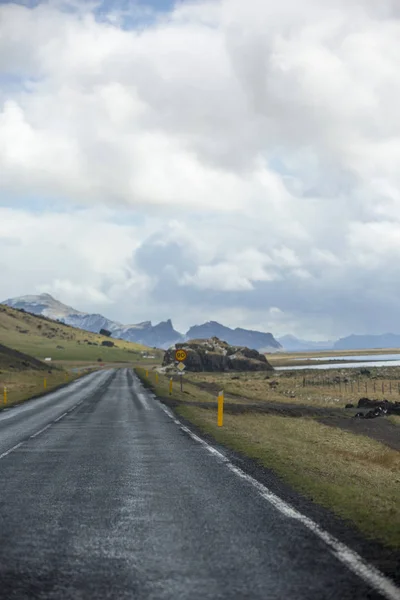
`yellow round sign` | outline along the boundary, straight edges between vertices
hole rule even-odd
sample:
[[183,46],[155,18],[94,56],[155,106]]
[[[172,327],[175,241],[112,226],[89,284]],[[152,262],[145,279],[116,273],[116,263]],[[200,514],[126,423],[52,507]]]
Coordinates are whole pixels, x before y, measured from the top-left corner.
[[180,362],[182,362],[186,360],[187,356],[187,354],[185,350],[179,349],[175,351],[175,359]]

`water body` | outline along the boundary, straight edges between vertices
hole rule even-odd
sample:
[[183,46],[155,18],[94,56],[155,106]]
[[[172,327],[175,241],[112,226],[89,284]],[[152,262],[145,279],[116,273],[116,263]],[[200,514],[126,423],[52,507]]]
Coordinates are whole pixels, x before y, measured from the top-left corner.
[[[319,361],[341,360],[348,361],[361,361],[366,362],[375,361],[379,361],[386,360],[384,361],[400,360],[400,354],[398,353],[396,354],[373,354],[367,355],[363,354],[357,355],[347,355],[339,356],[341,355],[331,356],[324,356],[306,357],[312,360]],[[304,358],[297,358],[294,360],[304,360]]]
[[[400,366],[400,354],[383,354],[381,355],[368,355],[369,360],[365,360],[367,357],[366,355],[354,356],[351,358],[356,359],[343,363],[332,362],[325,364],[315,364],[296,366],[275,367],[276,370],[292,370],[323,369],[362,368],[377,367]],[[333,357],[310,357],[311,360],[319,361],[330,360],[344,360],[349,359],[348,356],[337,356]],[[356,360],[362,357],[364,360]]]

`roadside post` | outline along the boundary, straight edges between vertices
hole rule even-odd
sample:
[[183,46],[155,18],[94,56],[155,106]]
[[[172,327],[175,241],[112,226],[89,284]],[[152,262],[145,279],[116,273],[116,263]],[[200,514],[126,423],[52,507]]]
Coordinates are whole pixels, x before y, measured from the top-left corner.
[[224,392],[222,389],[219,393],[218,398],[218,417],[217,421],[218,427],[222,427],[223,425],[223,420],[224,400]]
[[47,387],[47,380],[45,377],[43,383],[44,389],[48,388]]
[[8,404],[7,403],[7,389],[8,388],[4,387],[3,395],[4,405]]
[[146,370],[145,373],[146,378],[148,378],[148,370]]
[[158,374],[156,371],[155,376],[155,381],[157,385],[158,382]]
[[177,349],[175,353],[175,358],[178,363],[177,367],[178,371],[178,373],[180,376],[180,390],[182,393],[183,389],[183,378],[185,367],[184,361],[186,360],[187,356],[187,354],[185,350],[181,349]]
[[173,384],[173,380],[171,376],[169,383],[169,395],[172,395]]

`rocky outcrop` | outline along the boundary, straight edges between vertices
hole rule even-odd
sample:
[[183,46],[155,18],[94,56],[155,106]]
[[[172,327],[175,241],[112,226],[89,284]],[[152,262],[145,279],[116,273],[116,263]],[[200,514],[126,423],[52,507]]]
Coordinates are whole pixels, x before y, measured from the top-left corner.
[[[367,408],[371,409],[371,413],[375,412],[377,414],[374,416],[379,416],[383,414],[389,414],[400,415],[400,402],[397,401],[393,402],[386,400],[375,400],[364,397],[359,400],[356,408]],[[356,417],[362,415],[362,413],[357,413]]]
[[239,347],[231,346],[225,342],[215,337],[205,340],[194,340],[182,343],[178,343],[167,351],[164,356],[163,365],[164,369],[175,368],[175,355],[176,349],[184,349],[188,356],[184,362],[187,371],[198,372],[250,371],[272,371],[273,367],[269,363],[264,355],[255,350],[244,347]]

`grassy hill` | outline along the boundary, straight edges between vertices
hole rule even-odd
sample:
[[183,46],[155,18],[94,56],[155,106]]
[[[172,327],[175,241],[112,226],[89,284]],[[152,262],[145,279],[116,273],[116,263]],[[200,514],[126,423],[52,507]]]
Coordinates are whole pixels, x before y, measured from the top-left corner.
[[30,356],[16,350],[7,347],[0,343],[0,373],[4,371],[13,370],[18,371],[35,370],[44,372],[48,370],[47,365],[43,362]]
[[[79,361],[100,362],[136,362],[143,359],[143,353],[150,353],[158,359],[162,354],[158,351],[152,350],[144,346],[122,340],[117,340],[71,327],[57,322],[42,316],[35,315],[0,304],[0,342],[4,345],[39,359],[49,357],[54,361]],[[115,344],[111,347],[102,346],[102,342],[111,342]]]

